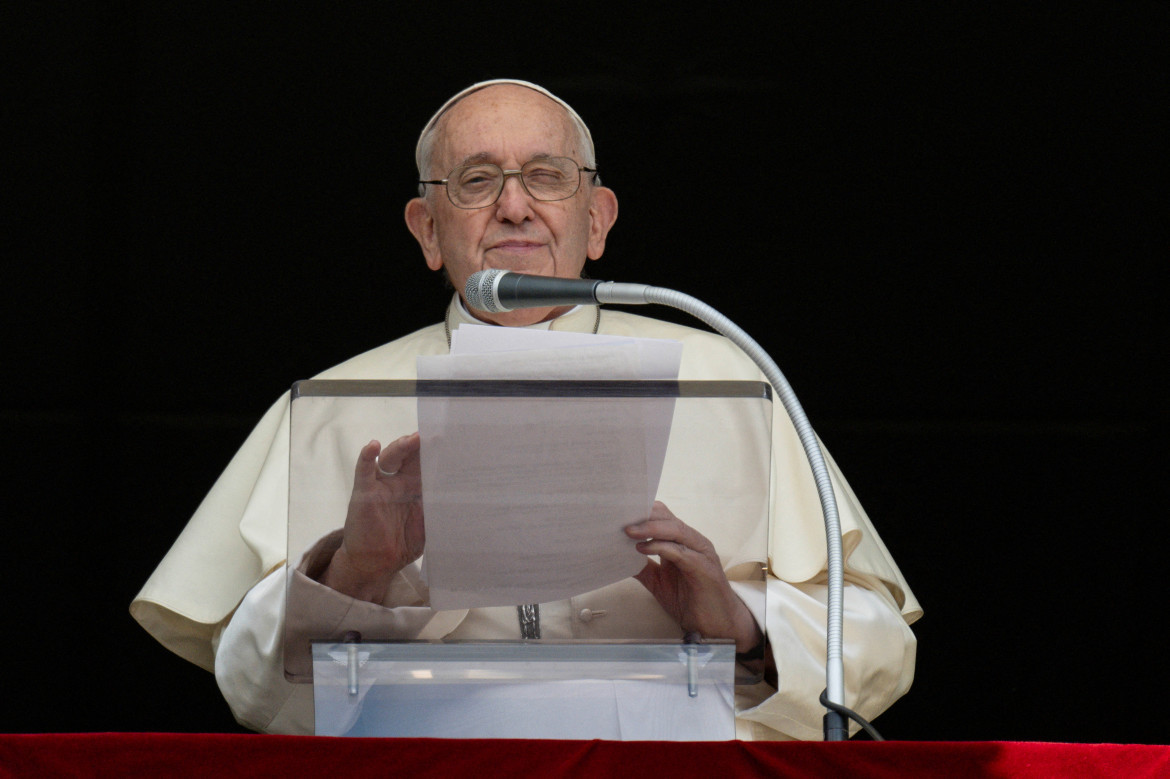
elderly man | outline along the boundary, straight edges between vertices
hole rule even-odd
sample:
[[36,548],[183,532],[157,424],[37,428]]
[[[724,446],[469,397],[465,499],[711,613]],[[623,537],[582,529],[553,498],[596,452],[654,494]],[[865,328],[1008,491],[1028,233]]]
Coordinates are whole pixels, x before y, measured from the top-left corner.
[[[475,609],[455,617],[430,609],[417,571],[425,543],[425,518],[416,494],[420,438],[411,434],[385,446],[373,440],[357,454],[354,490],[343,528],[317,542],[292,573],[297,609],[286,614],[284,603],[288,400],[286,395],[263,418],[130,608],[142,625],[173,651],[213,671],[235,715],[244,725],[269,732],[308,732],[313,726],[310,688],[287,681],[281,647],[286,617],[292,631],[323,638],[371,629],[398,638],[519,638],[532,635],[514,609]],[[587,259],[599,259],[617,215],[617,197],[597,179],[592,138],[582,119],[565,103],[533,83],[505,80],[474,85],[446,102],[423,130],[416,153],[423,193],[406,205],[406,221],[431,269],[444,271],[459,291],[472,273],[488,267],[567,278],[578,278]],[[626,532],[649,561],[637,578],[617,585],[608,602],[633,605],[609,623],[634,628],[623,637],[680,637],[684,631],[733,640],[744,663],[762,665],[766,654],[779,686],[762,683],[737,691],[738,738],[819,738],[822,712],[815,700],[824,683],[825,553],[819,505],[792,426],[779,417],[774,421],[775,496],[771,520],[778,545],[772,552],[766,613],[754,613],[725,573],[710,542],[661,504]],[[921,612],[908,586],[830,460],[838,489],[847,560],[845,652],[847,701],[868,717],[878,714],[908,689],[913,676],[915,641],[908,626]],[[415,378],[415,357],[447,352],[452,329],[471,323],[669,338],[683,342],[682,379],[759,379],[758,371],[724,339],[692,329],[592,307],[524,309],[500,314],[471,313],[457,294],[441,322],[327,370],[320,378]],[[594,637],[575,618],[585,611],[568,602],[541,605],[544,637]]]

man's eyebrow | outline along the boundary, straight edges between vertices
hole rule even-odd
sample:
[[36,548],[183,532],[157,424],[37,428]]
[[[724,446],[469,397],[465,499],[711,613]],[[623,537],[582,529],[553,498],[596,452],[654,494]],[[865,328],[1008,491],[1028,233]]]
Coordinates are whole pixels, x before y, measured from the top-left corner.
[[467,156],[458,163],[459,166],[488,162],[492,162],[492,156],[487,152],[481,152]]
[[[470,165],[486,163],[494,163],[495,159],[494,155],[488,152],[480,152],[468,156],[462,159],[455,167],[460,167]],[[539,153],[534,155],[526,161],[549,159],[557,155],[546,153]]]

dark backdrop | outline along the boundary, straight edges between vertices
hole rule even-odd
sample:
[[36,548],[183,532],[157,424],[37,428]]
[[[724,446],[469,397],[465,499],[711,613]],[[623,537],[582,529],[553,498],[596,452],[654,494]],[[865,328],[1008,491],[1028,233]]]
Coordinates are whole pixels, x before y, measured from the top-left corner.
[[1159,3],[900,3],[881,8],[780,4],[765,15],[727,7],[703,16],[591,6],[588,14],[535,7],[401,9],[392,4],[10,4],[3,49],[12,83],[4,121],[16,131],[4,153],[6,218],[3,399],[8,690],[0,731],[231,731],[236,727],[210,676],[171,655],[132,622],[126,607],[256,419],[291,382],[437,319],[449,293],[425,268],[400,216],[414,179],[412,151],[418,129],[447,95],[476,80],[505,76],[536,80],[569,100],[592,126],[605,180],[620,196],[621,216],[593,276],[669,286],[700,296],[753,334],[781,365],[924,605],[915,688],[876,724],[891,738],[1166,742],[1170,722],[1159,698],[1169,682],[1159,628],[1164,534],[1158,371],[1163,293],[1152,266],[1166,255],[1167,5]]

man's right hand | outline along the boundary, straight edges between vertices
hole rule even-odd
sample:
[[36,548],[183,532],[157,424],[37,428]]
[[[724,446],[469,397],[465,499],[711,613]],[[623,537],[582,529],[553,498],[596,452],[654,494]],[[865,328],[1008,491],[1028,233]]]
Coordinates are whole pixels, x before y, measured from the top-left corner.
[[398,439],[383,449],[377,440],[373,440],[360,451],[355,468],[354,484],[343,532],[342,543],[320,580],[323,584],[352,597],[381,604],[392,579],[401,569],[421,556],[426,541],[421,497],[420,438],[417,432]]

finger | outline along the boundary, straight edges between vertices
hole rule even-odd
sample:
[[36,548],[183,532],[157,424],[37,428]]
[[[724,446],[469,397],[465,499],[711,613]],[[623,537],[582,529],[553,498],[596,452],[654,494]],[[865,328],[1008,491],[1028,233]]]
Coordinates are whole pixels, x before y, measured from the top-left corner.
[[649,516],[625,528],[628,535],[635,537],[649,538],[651,534],[643,531],[650,527],[649,523],[656,522],[666,522],[675,521],[682,522],[660,501],[655,501],[652,506]]
[[714,553],[714,547],[706,537],[672,515],[669,519],[648,519],[625,528],[626,533],[630,538],[645,540],[667,541],[672,542],[704,554]]
[[375,463],[375,458],[381,449],[380,442],[375,439],[369,442],[360,450],[355,467],[355,476],[354,483],[356,488],[361,482],[375,479],[377,474]]
[[403,436],[390,443],[378,453],[378,465],[383,472],[390,474],[405,470],[409,464],[412,468],[418,464],[418,455],[420,448],[420,434],[416,432],[409,435]]
[[707,556],[700,552],[677,542],[658,539],[636,543],[636,548],[641,554],[658,556],[660,560],[672,563],[685,573],[697,573],[701,571],[709,571],[712,562]]
[[674,523],[684,526],[686,525],[661,501],[655,501],[652,506],[649,515],[645,518],[639,521],[636,525],[642,525],[648,523],[660,523],[664,526]]

